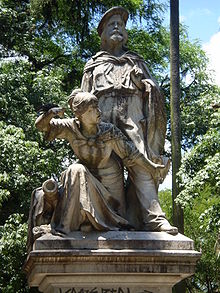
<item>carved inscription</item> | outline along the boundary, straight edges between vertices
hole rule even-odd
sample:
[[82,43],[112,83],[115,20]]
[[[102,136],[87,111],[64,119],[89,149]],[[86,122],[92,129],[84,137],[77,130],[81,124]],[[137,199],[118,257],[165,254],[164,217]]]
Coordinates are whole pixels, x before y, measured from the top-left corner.
[[[80,288],[76,288],[74,287],[72,288],[66,289],[59,288],[59,293],[131,293],[130,290],[130,288],[120,288],[122,287],[114,288],[99,288],[95,287],[91,289]],[[143,291],[139,292],[134,292],[134,290],[131,291],[134,293],[154,293],[151,291],[149,291],[145,289]]]

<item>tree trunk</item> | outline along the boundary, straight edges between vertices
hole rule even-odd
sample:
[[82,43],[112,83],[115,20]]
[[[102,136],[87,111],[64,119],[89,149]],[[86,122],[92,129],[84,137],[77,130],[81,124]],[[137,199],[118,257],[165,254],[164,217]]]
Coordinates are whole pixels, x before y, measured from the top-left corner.
[[[184,231],[183,210],[174,202],[180,190],[179,184],[177,180],[177,174],[179,170],[181,162],[181,129],[180,106],[180,85],[179,62],[179,0],[170,0],[170,58],[171,62],[170,67],[170,75],[171,85],[170,90],[171,98],[170,102],[171,120],[171,135],[172,157],[172,191],[173,213],[173,221],[174,225],[178,227],[179,232],[183,233]],[[175,292],[182,293],[186,292],[186,286],[184,280],[175,286],[173,290]]]
[[175,199],[179,192],[179,185],[177,181],[177,173],[179,170],[181,162],[181,137],[180,98],[180,86],[179,63],[179,0],[170,0],[170,11],[171,15],[170,20],[170,56],[171,62],[170,66],[171,82],[170,92],[171,96],[170,106],[171,114],[171,134],[172,156],[172,188],[173,210],[173,217],[174,225],[176,225],[181,233],[184,233],[183,213],[181,208],[175,203]]

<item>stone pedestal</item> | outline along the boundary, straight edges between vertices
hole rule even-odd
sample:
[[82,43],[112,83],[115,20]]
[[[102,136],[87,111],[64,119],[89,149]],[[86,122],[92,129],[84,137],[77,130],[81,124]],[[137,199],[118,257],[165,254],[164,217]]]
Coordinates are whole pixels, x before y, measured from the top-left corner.
[[174,236],[161,232],[92,232],[88,233],[76,232],[64,238],[51,235],[45,235],[39,238],[35,241],[33,250],[30,253],[25,264],[25,268],[30,286],[37,286],[40,292],[52,293],[171,293],[174,285],[183,279],[190,276],[194,273],[196,262],[200,258],[200,253],[195,251],[192,240],[180,234]]

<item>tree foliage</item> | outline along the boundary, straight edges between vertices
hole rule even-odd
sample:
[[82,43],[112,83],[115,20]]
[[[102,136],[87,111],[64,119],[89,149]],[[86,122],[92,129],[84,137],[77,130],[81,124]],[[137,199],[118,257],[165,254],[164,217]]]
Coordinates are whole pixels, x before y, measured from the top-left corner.
[[24,273],[21,272],[21,269],[24,263],[26,255],[24,248],[26,246],[27,230],[27,224],[23,223],[22,215],[17,213],[15,214],[11,214],[7,221],[5,222],[4,226],[0,227],[0,240],[1,238],[0,247],[0,259],[1,265],[0,284],[0,288],[1,292],[5,293],[9,293],[20,292],[18,293],[28,292],[28,288],[25,278]]
[[[204,114],[208,116],[206,121],[208,125],[206,125],[207,129],[208,129],[204,135],[201,134],[198,138],[198,142],[184,157],[179,175],[182,181],[182,187],[183,189],[178,198],[178,202],[184,207],[189,206],[193,204],[193,200],[204,195],[204,194],[209,195],[211,201],[214,198],[218,199],[220,188],[220,152],[219,154],[220,146],[220,116],[219,105],[216,103],[220,96],[220,92],[214,96],[205,96],[199,100],[204,110]],[[219,223],[218,224],[220,229],[220,216],[218,219]],[[217,104],[217,110],[215,107]]]
[[[209,193],[204,192],[198,197],[193,200],[190,205],[185,205],[184,212],[185,235],[194,240],[195,250],[202,252],[202,256],[196,267],[196,271],[195,275],[186,281],[187,288],[187,292],[192,293],[206,292],[211,293],[218,292],[219,286],[219,274],[220,260],[215,250],[218,231],[218,225],[214,219],[219,219],[219,199],[216,197],[210,197]],[[168,219],[172,224],[172,209],[171,190],[164,190],[159,193],[160,201],[162,208],[166,213]]]
[[[177,198],[177,202],[184,208],[185,220],[185,233],[194,240],[196,249],[202,252],[202,256],[197,268],[197,272],[188,285],[190,292],[216,292],[219,288],[219,274],[220,260],[217,255],[214,246],[219,245],[220,217],[220,202],[219,198],[220,190],[220,124],[220,114],[219,105],[220,91],[216,89],[216,94],[212,96],[208,94],[200,97],[195,103],[198,107],[200,112],[199,121],[203,118],[206,122],[205,128],[202,129],[196,139],[197,143],[185,154],[179,174],[179,178],[182,186],[182,190]],[[198,118],[195,115],[194,121]]]
[[44,150],[40,148],[38,142],[27,140],[22,129],[11,125],[6,126],[2,121],[0,124],[0,170],[4,172],[0,172],[0,207],[2,210],[0,219],[2,220],[6,218],[15,211],[21,213],[25,213],[27,218],[30,201],[30,195],[34,187],[41,186],[43,181],[56,171],[59,172],[60,159],[54,151],[50,149]]

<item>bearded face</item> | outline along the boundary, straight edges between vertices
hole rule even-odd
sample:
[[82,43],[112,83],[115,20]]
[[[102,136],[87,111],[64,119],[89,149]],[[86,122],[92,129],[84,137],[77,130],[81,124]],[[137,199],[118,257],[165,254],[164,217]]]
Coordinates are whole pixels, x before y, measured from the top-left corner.
[[116,46],[120,44],[124,45],[126,43],[127,39],[127,33],[125,29],[125,25],[120,15],[113,15],[106,23],[102,34],[101,37],[102,47],[106,46],[104,45],[112,44],[116,45]]

